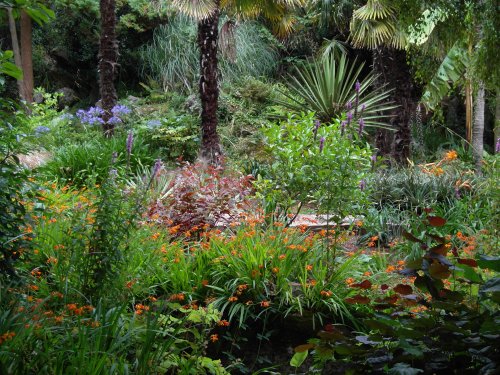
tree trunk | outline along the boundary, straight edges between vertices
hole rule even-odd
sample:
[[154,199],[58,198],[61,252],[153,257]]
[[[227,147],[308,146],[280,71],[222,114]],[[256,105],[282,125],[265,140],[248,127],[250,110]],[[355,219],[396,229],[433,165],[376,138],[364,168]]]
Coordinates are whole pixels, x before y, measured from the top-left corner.
[[500,153],[500,89],[498,89],[496,95],[496,103],[495,114],[494,135],[494,145],[495,153]]
[[472,82],[470,78],[466,78],[465,91],[465,96],[466,118],[466,150],[472,142],[473,115],[473,101],[472,94],[473,96]]
[[383,130],[378,130],[376,141],[379,152],[382,156],[387,156],[391,153],[394,160],[399,164],[405,164],[410,156],[411,135],[410,122],[412,114],[416,109],[417,96],[415,88],[409,68],[406,62],[406,52],[383,47],[374,50],[373,70],[379,75],[378,81],[380,85],[386,85],[386,89],[393,89],[390,98],[398,107],[392,110],[390,122],[395,131],[391,144],[391,134]]
[[[13,15],[12,8],[7,8],[9,23],[9,28],[10,32],[15,64],[19,69],[23,69],[21,53],[20,54],[19,42],[17,32],[16,23]],[[25,94],[23,78],[17,80],[19,95],[21,99],[25,100]]]
[[102,107],[104,113],[102,117],[104,122],[103,129],[106,137],[111,137],[114,132],[114,123],[110,121],[112,114],[112,108],[117,104],[117,95],[114,83],[117,68],[118,50],[118,44],[116,38],[116,27],[115,0],[100,0],[101,24],[101,33],[99,51],[99,64],[100,86],[100,91]]
[[24,93],[24,99],[28,104],[33,102],[34,81],[33,72],[32,49],[32,21],[29,15],[24,10],[21,11],[20,26],[20,49],[23,73]]
[[481,174],[484,140],[485,100],[485,92],[484,83],[480,82],[476,98],[474,120],[474,124],[472,138],[472,142],[474,159],[476,167],[476,173]]
[[198,43],[200,51],[200,73],[199,90],[202,109],[201,116],[201,156],[207,159],[210,163],[215,164],[219,161],[221,154],[219,139],[217,132],[217,123],[218,125],[217,113],[219,92],[218,81],[218,60],[217,56],[218,48],[218,28],[220,13],[220,0],[215,0],[216,6],[216,10],[209,16],[198,22]]

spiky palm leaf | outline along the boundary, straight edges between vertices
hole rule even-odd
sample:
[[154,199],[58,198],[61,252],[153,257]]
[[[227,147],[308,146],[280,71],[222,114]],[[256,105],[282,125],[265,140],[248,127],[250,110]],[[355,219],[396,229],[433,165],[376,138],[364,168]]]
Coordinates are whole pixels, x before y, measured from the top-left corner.
[[[350,63],[344,53],[338,60],[332,55],[295,69],[295,75],[290,75],[289,87],[291,94],[283,93],[290,101],[277,100],[278,103],[296,112],[309,111],[314,111],[321,121],[328,122],[335,118],[340,117],[345,110],[348,102],[354,103],[356,95],[354,88],[356,81],[360,80],[360,76],[365,64]],[[366,126],[389,127],[385,121],[389,116],[386,112],[396,107],[387,101],[390,92],[383,87],[379,88],[372,87],[377,77],[371,73],[360,82],[359,101],[359,107],[365,106],[363,116]]]
[[368,0],[367,4],[360,8],[354,11],[350,26],[351,34],[350,38],[354,46],[360,48],[364,48],[375,49],[382,45],[388,45],[397,49],[402,49],[406,44],[406,32],[398,25],[395,10],[388,2],[381,0]]
[[205,18],[213,12],[217,7],[216,3],[212,0],[173,0],[172,4],[180,10],[184,14],[195,19],[200,20]]

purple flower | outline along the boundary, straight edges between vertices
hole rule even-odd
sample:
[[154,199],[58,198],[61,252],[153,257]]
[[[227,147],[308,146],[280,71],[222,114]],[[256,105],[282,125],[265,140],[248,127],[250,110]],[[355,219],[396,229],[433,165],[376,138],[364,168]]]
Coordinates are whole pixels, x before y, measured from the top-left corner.
[[352,120],[353,116],[354,115],[350,112],[347,112],[347,126],[349,126]]
[[359,126],[358,131],[359,136],[361,136],[365,125],[364,122],[363,118],[360,118],[358,122]]
[[377,155],[376,153],[371,156],[371,160],[372,164],[375,164],[377,159]]
[[129,132],[127,137],[126,144],[126,150],[129,157],[132,151],[134,137],[133,139],[133,132]]
[[352,106],[352,102],[350,101],[349,100],[346,104],[346,108],[347,110],[351,110]]
[[326,138],[322,137],[320,138],[319,151],[321,153],[323,151],[325,139]]
[[366,187],[366,183],[365,179],[362,179],[359,184],[359,188],[362,192]]
[[341,126],[341,135],[343,135],[344,134],[347,123],[346,121],[342,121]]
[[76,116],[80,121],[83,124],[89,125],[90,126],[102,124],[104,123],[104,121],[101,117],[104,113],[104,111],[99,107],[91,107],[87,110],[79,110],[76,112]]
[[359,81],[356,81],[355,85],[355,89],[356,93],[359,93],[360,89],[361,86]]
[[500,153],[500,138],[498,138],[496,144],[495,151],[496,153]]
[[113,152],[112,157],[111,164],[115,164],[117,160],[118,156],[118,153],[117,152]]
[[153,171],[153,178],[157,176],[163,165],[161,159],[157,159],[154,166]]
[[49,128],[45,126],[39,126],[34,129],[36,135],[39,136],[44,134],[50,132],[50,128]]
[[366,106],[367,105],[363,104],[361,106],[361,113],[363,113],[366,108]]
[[69,121],[73,119],[74,117],[75,116],[70,113],[64,113],[64,114],[60,116],[60,119],[65,121]]
[[109,117],[108,124],[115,125],[116,125],[122,122],[122,121],[119,117],[115,116],[112,116],[110,119]]
[[314,130],[313,131],[315,141],[316,139],[318,130],[321,124],[319,120],[315,120]]
[[461,195],[459,190],[456,186],[455,188],[455,197],[458,199],[462,198],[461,197]]
[[152,129],[158,127],[160,127],[162,124],[160,120],[155,119],[147,122],[147,126]]
[[120,118],[123,116],[125,116],[131,113],[131,109],[124,105],[117,104],[112,108],[112,112],[113,116]]
[[109,177],[112,179],[110,180],[114,180],[118,175],[118,173],[116,169],[112,168],[111,170],[110,168]]

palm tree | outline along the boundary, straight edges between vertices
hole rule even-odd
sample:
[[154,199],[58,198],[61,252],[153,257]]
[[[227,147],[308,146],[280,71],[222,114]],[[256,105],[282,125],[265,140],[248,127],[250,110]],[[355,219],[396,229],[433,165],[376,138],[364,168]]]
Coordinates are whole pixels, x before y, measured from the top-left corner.
[[[222,10],[234,17],[254,17],[262,16],[271,22],[275,31],[282,36],[291,30],[293,20],[289,15],[290,10],[303,3],[303,0],[284,0],[280,1],[264,0],[174,0],[174,4],[184,13],[198,20],[198,44],[200,51],[200,68],[199,91],[202,110],[201,115],[201,156],[205,158],[212,163],[217,163],[221,155],[219,139],[217,132],[217,113],[219,92],[218,81],[219,20]],[[231,30],[230,26],[221,30]]]
[[377,133],[376,143],[380,154],[385,155],[391,154],[398,163],[405,163],[409,158],[411,141],[410,118],[416,108],[417,96],[416,88],[406,61],[406,54],[403,49],[407,43],[405,34],[398,22],[396,9],[387,2],[382,0],[368,0],[366,4],[353,12],[350,27],[351,33],[350,40],[356,48],[365,48],[373,50],[373,69],[379,75],[380,85],[386,85],[393,90],[391,98],[397,106],[392,112],[390,123],[396,131],[392,143],[387,131],[379,129]]
[[100,81],[99,81],[101,100],[103,112],[103,129],[106,137],[111,137],[114,132],[114,123],[110,120],[112,117],[112,108],[117,104],[117,95],[114,83],[117,68],[118,50],[118,43],[116,39],[116,29],[115,0],[100,0],[101,24],[101,33],[99,51],[99,69]]

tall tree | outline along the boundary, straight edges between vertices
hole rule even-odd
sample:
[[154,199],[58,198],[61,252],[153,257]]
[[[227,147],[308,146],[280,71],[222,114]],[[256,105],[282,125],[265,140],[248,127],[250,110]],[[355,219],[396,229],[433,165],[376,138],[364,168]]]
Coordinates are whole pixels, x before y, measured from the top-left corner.
[[485,89],[484,84],[480,81],[476,97],[475,110],[474,126],[473,127],[472,141],[473,152],[476,169],[476,174],[481,174],[482,163],[484,143],[484,132],[485,100]]
[[28,104],[33,102],[34,85],[33,62],[32,29],[32,22],[31,18],[25,10],[21,10],[20,19],[20,49],[23,73],[24,95],[24,99]]
[[100,0],[101,26],[101,32],[99,50],[99,67],[98,65],[100,79],[99,82],[102,107],[104,113],[102,117],[103,121],[103,129],[106,137],[111,137],[114,133],[114,122],[110,120],[113,118],[112,109],[117,103],[117,94],[114,81],[118,65],[118,43],[116,39],[116,16],[115,11],[116,5],[115,0]]
[[[184,13],[198,20],[198,43],[200,50],[200,69],[199,92],[202,109],[201,122],[201,130],[202,138],[200,155],[212,163],[217,163],[221,155],[220,145],[217,130],[217,113],[219,93],[218,80],[219,23],[221,12],[224,11],[233,17],[263,17],[271,22],[274,30],[281,36],[291,31],[293,20],[289,15],[290,10],[299,5],[303,4],[303,0],[283,0],[279,1],[267,0],[174,0],[174,4]],[[222,29],[232,29],[223,27]]]
[[[34,79],[33,74],[32,49],[32,20],[41,25],[47,22],[54,17],[54,12],[45,6],[42,1],[36,0],[29,1],[25,0],[0,0],[0,9],[6,9],[8,14],[9,24],[9,30],[11,35],[12,47],[15,59],[15,63],[18,68],[23,70],[23,76],[18,79],[18,85],[20,98],[30,104],[33,100]],[[18,37],[16,19],[20,17],[20,38]]]
[[391,124],[395,130],[393,141],[389,133],[381,128],[377,132],[376,144],[380,154],[385,155],[391,154],[398,163],[405,164],[410,155],[411,134],[410,125],[410,119],[415,110],[418,99],[416,87],[413,81],[409,66],[407,65],[405,52],[406,38],[398,22],[396,9],[388,2],[381,0],[368,0],[366,4],[354,11],[350,26],[351,32],[350,38],[354,46],[360,48],[367,48],[373,50],[373,69],[379,76],[380,85],[385,85],[394,90],[390,99],[398,106],[392,110]]

